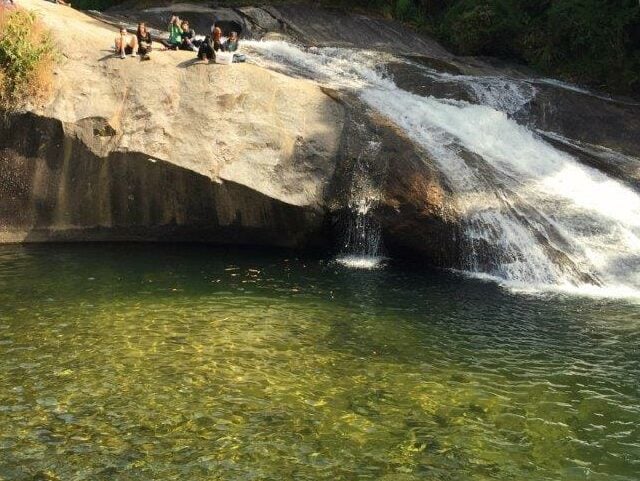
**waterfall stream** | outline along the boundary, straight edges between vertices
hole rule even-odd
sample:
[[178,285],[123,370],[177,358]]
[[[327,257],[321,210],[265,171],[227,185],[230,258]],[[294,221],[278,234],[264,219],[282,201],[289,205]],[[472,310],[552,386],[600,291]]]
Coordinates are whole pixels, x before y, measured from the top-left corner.
[[361,147],[352,169],[350,187],[348,194],[348,208],[344,224],[342,249],[337,259],[338,262],[348,267],[366,269],[372,269],[380,266],[384,260],[382,244],[382,229],[380,223],[370,214],[380,202],[380,191],[373,180],[370,171],[380,151],[381,143],[376,140],[371,140]]
[[640,292],[640,195],[632,189],[555,148],[534,131],[511,118],[535,96],[535,89],[529,82],[495,77],[475,77],[433,73],[434,79],[445,82],[458,82],[467,87],[475,103],[417,95],[399,88],[380,66],[389,60],[402,61],[388,54],[333,48],[303,49],[282,41],[246,42],[256,54],[256,63],[357,93],[362,101],[396,124],[433,159],[456,193],[464,220],[463,231],[466,256],[462,267],[469,274],[498,281],[515,289],[537,290],[552,289],[608,296],[638,296]]

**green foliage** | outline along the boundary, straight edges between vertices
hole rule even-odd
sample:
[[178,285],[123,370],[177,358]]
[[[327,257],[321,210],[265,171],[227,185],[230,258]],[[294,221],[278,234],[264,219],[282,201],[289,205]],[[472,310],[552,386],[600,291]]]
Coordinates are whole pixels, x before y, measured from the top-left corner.
[[522,53],[526,59],[543,69],[555,71],[579,81],[587,81],[618,90],[638,91],[640,84],[638,83],[640,46],[636,38],[635,43],[629,34],[631,29],[640,27],[640,5],[633,1],[581,0],[572,0],[563,2],[554,2],[546,13],[546,23],[536,30],[532,29],[529,33],[530,38],[536,34],[540,37],[543,31],[545,37],[537,41],[538,49],[527,49]]
[[54,47],[49,34],[42,26],[34,13],[17,9],[7,10],[0,8],[0,109],[7,110],[18,107],[30,100],[37,100],[47,93],[51,85],[51,66],[54,59]]
[[493,55],[524,61],[549,74],[621,93],[640,95],[640,5],[637,0],[450,0],[446,6],[431,18],[441,39],[457,53],[469,55]]
[[514,55],[513,39],[522,29],[526,21],[526,17],[512,5],[511,0],[488,0],[480,2],[476,0],[465,0],[457,4],[446,13],[442,27],[442,31],[456,48],[459,53],[470,55]]

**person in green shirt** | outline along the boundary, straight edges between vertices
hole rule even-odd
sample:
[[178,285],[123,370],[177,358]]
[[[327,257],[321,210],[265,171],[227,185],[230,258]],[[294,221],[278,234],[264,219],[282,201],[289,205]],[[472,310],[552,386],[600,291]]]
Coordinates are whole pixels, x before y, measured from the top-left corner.
[[168,27],[169,37],[168,41],[162,41],[165,47],[171,50],[177,50],[182,42],[182,29],[180,25],[180,20],[178,16],[172,15],[170,22]]

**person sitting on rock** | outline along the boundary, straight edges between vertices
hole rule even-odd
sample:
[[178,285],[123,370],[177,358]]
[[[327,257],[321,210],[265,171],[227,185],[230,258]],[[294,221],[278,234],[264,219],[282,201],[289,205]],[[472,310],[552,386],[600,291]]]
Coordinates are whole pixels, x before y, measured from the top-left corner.
[[221,28],[217,27],[216,26],[213,30],[213,47],[214,51],[218,51],[222,50],[222,32]]
[[215,52],[222,50],[222,30],[218,27],[214,27],[212,32],[212,36],[207,36],[201,45],[197,55],[200,60],[207,60],[211,61],[215,60]]
[[189,23],[187,20],[183,20],[181,24],[182,34],[182,41],[180,47],[181,50],[187,50],[198,51],[198,47],[201,42],[195,39],[195,31],[192,29],[190,29]]
[[150,60],[150,53],[152,50],[152,40],[150,32],[148,31],[144,22],[139,22],[136,35],[138,46],[138,54],[142,56],[142,60]]
[[229,52],[236,52],[238,49],[238,43],[239,41],[237,32],[233,31],[232,31],[229,37],[223,46],[223,50]]
[[169,36],[168,40],[163,40],[162,42],[164,46],[168,49],[173,50],[177,50],[182,43],[182,29],[180,25],[180,18],[176,15],[172,15],[170,21],[168,28]]
[[119,36],[115,38],[115,46],[116,54],[119,54],[122,59],[123,59],[128,55],[134,56],[137,45],[137,40],[135,36],[130,36],[124,26],[122,26],[119,31]]

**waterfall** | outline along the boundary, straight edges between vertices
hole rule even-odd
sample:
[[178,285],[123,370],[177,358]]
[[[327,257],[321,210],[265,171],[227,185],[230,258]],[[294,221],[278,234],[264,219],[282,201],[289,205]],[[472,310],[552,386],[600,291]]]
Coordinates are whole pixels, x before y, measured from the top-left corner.
[[357,93],[363,102],[396,124],[435,162],[454,190],[464,219],[463,231],[466,256],[462,267],[468,274],[495,280],[512,288],[529,290],[554,289],[609,295],[640,296],[640,195],[632,189],[555,148],[534,131],[516,122],[513,117],[535,96],[535,89],[527,82],[504,78],[459,76],[433,73],[435,79],[466,85],[475,103],[417,95],[399,88],[379,66],[394,57],[382,53],[333,48],[304,49],[279,41],[275,42],[250,42],[259,63]]
[[371,214],[380,202],[380,190],[375,184],[371,171],[381,148],[381,143],[376,140],[369,140],[365,145],[361,147],[352,169],[347,202],[348,207],[344,224],[343,239],[340,253],[337,259],[338,262],[348,267],[368,269],[379,267],[384,259],[382,245],[382,229],[380,224]]

